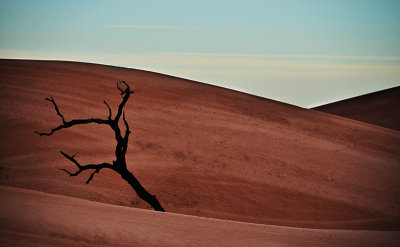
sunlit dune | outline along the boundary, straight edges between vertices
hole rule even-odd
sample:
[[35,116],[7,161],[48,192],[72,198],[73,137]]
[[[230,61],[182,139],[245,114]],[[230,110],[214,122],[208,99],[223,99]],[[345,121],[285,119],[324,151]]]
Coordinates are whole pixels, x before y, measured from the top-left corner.
[[[47,242],[67,246],[70,242],[82,240],[89,246],[96,242],[114,244],[118,233],[124,241],[137,241],[138,245],[184,246],[188,245],[241,246],[240,234],[244,234],[257,245],[270,241],[277,246],[353,246],[357,243],[366,246],[399,244],[400,223],[400,132],[321,112],[302,108],[222,88],[152,72],[86,63],[46,61],[0,60],[0,174],[2,201],[0,216],[3,222],[10,222],[13,215],[17,219],[12,227],[2,224],[0,231],[5,242],[12,235],[26,241],[33,239],[39,243]],[[73,171],[77,168],[58,152],[74,153],[81,164],[111,162],[114,158],[115,140],[111,129],[98,125],[78,126],[58,132],[49,137],[36,135],[33,131],[47,131],[61,123],[51,103],[43,99],[53,96],[66,119],[95,117],[106,118],[108,111],[102,100],[106,100],[114,111],[122,99],[115,83],[121,80],[128,82],[135,90],[125,107],[126,118],[132,129],[127,155],[127,164],[146,189],[155,195],[168,213],[164,214],[144,209],[148,207],[119,175],[105,169],[95,175],[91,184],[85,184],[91,172],[72,177],[58,169],[63,168]],[[124,226],[139,230],[132,235],[124,231]],[[30,216],[23,210],[37,210]],[[156,236],[151,241],[146,238],[152,235]],[[65,239],[56,234],[57,229]],[[111,228],[103,226],[111,222]]]

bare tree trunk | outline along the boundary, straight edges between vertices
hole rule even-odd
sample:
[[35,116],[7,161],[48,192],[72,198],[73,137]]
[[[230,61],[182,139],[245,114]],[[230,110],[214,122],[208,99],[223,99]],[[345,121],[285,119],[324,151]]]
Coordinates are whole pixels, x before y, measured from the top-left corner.
[[148,203],[154,210],[163,212],[165,211],[157,199],[155,195],[150,194],[140,183],[133,174],[126,169],[124,170],[119,172],[121,176],[124,180],[128,182],[135,191],[139,197],[140,198]]

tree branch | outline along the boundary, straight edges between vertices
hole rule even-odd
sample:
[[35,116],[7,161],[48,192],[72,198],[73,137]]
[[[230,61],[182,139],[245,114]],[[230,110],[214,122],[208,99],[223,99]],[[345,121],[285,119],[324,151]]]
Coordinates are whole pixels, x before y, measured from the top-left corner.
[[121,91],[121,95],[125,95],[123,97],[123,99],[118,108],[118,111],[116,116],[114,120],[114,121],[118,122],[122,114],[123,108],[127,101],[128,101],[130,94],[134,93],[134,91],[130,89],[129,85],[124,81],[119,82],[123,84],[127,87],[126,88],[125,90],[122,90],[119,86],[117,82],[117,88]]
[[130,88],[128,84],[124,81],[121,81],[121,83],[123,83],[126,87],[125,92],[129,92],[131,94],[135,92],[132,90],[130,90]]
[[116,84],[118,89],[121,93],[121,95],[122,95],[126,92],[119,87],[119,83],[123,82],[121,81],[122,82],[117,82]]
[[111,109],[105,100],[104,102],[108,108],[109,112],[109,115],[108,120],[98,119],[94,118],[86,119],[76,119],[69,121],[65,121],[64,117],[60,112],[56,103],[52,96],[51,98],[46,98],[46,100],[52,102],[56,111],[57,115],[61,117],[63,124],[60,125],[54,128],[49,132],[43,132],[33,131],[37,134],[41,136],[49,136],[53,134],[55,132],[62,129],[69,128],[75,125],[87,124],[91,123],[102,124],[106,124],[111,126]]
[[55,128],[54,128],[49,132],[46,133],[44,132],[33,131],[37,134],[41,136],[49,136],[53,134],[55,132],[62,129],[69,128],[76,125],[87,124],[91,123],[102,124],[110,125],[110,120],[108,120],[89,118],[91,119],[76,119],[66,122],[65,122],[61,125],[60,125]]
[[123,121],[126,128],[125,137],[126,140],[127,138],[127,137],[131,132],[129,128],[128,122],[126,121],[125,116],[125,112],[123,112]]
[[46,100],[52,102],[56,111],[57,115],[59,115],[61,118],[63,123],[65,123],[65,121],[64,117],[60,112],[56,103],[55,102],[55,101],[51,95],[51,98],[46,98]]
[[101,170],[99,169],[97,169],[93,171],[87,181],[86,184],[90,184],[89,183],[93,178],[95,173],[97,173]]
[[61,154],[76,165],[78,167],[78,171],[74,172],[74,173],[69,171],[65,169],[59,169],[67,173],[71,176],[75,176],[79,175],[82,171],[89,170],[94,170],[91,174],[86,183],[88,184],[93,178],[95,173],[98,173],[101,169],[106,168],[112,169],[113,171],[113,167],[112,165],[108,163],[95,164],[81,165],[74,157],[76,156],[74,155],[71,156],[61,151],[60,152]]
[[111,108],[110,107],[104,99],[104,103],[107,107],[109,111],[109,114],[108,119],[111,120],[112,114]]

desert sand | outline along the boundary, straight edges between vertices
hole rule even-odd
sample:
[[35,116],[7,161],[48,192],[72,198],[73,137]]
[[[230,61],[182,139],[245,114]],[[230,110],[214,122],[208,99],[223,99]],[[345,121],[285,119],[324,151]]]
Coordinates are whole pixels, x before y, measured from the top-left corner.
[[400,102],[400,86],[384,90],[339,101],[313,108],[316,110],[333,114],[384,127],[400,131],[400,116],[399,112]]
[[[60,226],[66,231],[65,241],[75,241],[73,236],[84,235],[73,229],[74,224],[86,222],[82,227],[91,228],[86,221],[104,222],[113,217],[93,219],[100,215],[92,212],[80,220],[72,209],[95,207],[100,212],[111,210],[110,214],[131,214],[150,222],[150,214],[159,216],[148,230],[158,224],[174,224],[162,220],[171,215],[177,222],[185,221],[193,231],[200,225],[217,225],[232,232],[228,240],[237,231],[274,231],[262,237],[247,237],[265,241],[269,239],[277,245],[290,245],[294,242],[308,247],[308,240],[296,241],[303,234],[310,234],[314,246],[355,244],[365,238],[378,245],[398,243],[400,226],[400,132],[351,119],[299,107],[201,83],[146,71],[83,63],[48,61],[0,60],[0,134],[2,139],[0,153],[0,174],[4,192],[1,199],[7,201],[13,187],[27,189],[34,192],[15,189],[15,199],[9,200],[7,208],[1,211],[2,219],[12,213],[16,215],[25,209],[9,204],[23,202],[46,212],[51,206],[56,212],[52,215],[29,218],[18,218],[22,221],[13,231],[2,223],[3,241],[35,230],[35,225],[51,224],[58,214],[52,202],[67,203],[62,214],[70,213]],[[122,100],[114,83],[125,79],[136,91],[125,107],[127,121],[133,130],[129,143],[127,161],[129,168],[149,191],[155,194],[168,213],[163,214],[133,208],[149,208],[135,194],[128,184],[116,174],[105,170],[96,175],[90,184],[84,184],[90,173],[84,173],[77,177],[71,177],[58,169],[65,168],[73,171],[77,168],[58,152],[77,154],[76,159],[83,164],[90,163],[113,162],[115,142],[111,129],[94,125],[76,127],[59,132],[50,137],[39,137],[34,131],[47,131],[61,123],[51,104],[43,99],[52,95],[66,119],[95,117],[104,118],[109,114],[102,100],[107,101],[114,110]],[[198,234],[196,238],[205,237],[203,245],[213,245],[215,240],[224,241],[226,235],[218,231]],[[114,238],[107,234],[103,238],[92,229],[85,229],[93,241],[108,243]],[[156,231],[162,241],[166,229],[160,226]],[[120,231],[114,222],[108,231]],[[35,236],[26,234],[24,243]],[[175,245],[174,240],[169,239],[165,245]],[[139,244],[150,244],[135,237]],[[33,191],[67,196],[59,197]],[[177,238],[183,233],[176,227]],[[163,242],[150,242],[154,245],[164,245]],[[43,199],[48,201],[42,204],[36,195]],[[40,234],[52,235],[44,229]],[[336,242],[329,242],[325,238],[334,238]],[[195,241],[188,245],[198,245]]]
[[[147,210],[112,205],[34,191],[0,186],[0,198],[8,198],[1,201],[0,208],[1,212],[10,212],[6,214],[0,214],[1,223],[0,236],[4,239],[3,244],[14,246],[25,245],[28,241],[31,246],[170,246],[309,246],[398,246],[400,241],[397,237],[399,232],[385,231],[339,230],[321,230],[285,227],[221,220],[170,213],[163,213]],[[26,229],[23,233],[20,229]]]

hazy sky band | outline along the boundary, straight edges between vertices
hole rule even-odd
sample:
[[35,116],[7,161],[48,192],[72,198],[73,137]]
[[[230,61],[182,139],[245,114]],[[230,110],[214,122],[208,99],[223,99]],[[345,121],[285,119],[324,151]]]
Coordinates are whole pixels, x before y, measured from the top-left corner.
[[264,1],[109,1],[16,1],[0,1],[0,57],[44,59],[63,59],[103,63],[150,70],[215,84],[302,106],[310,106],[394,86],[400,85],[399,67],[400,47],[400,1],[340,1]]

